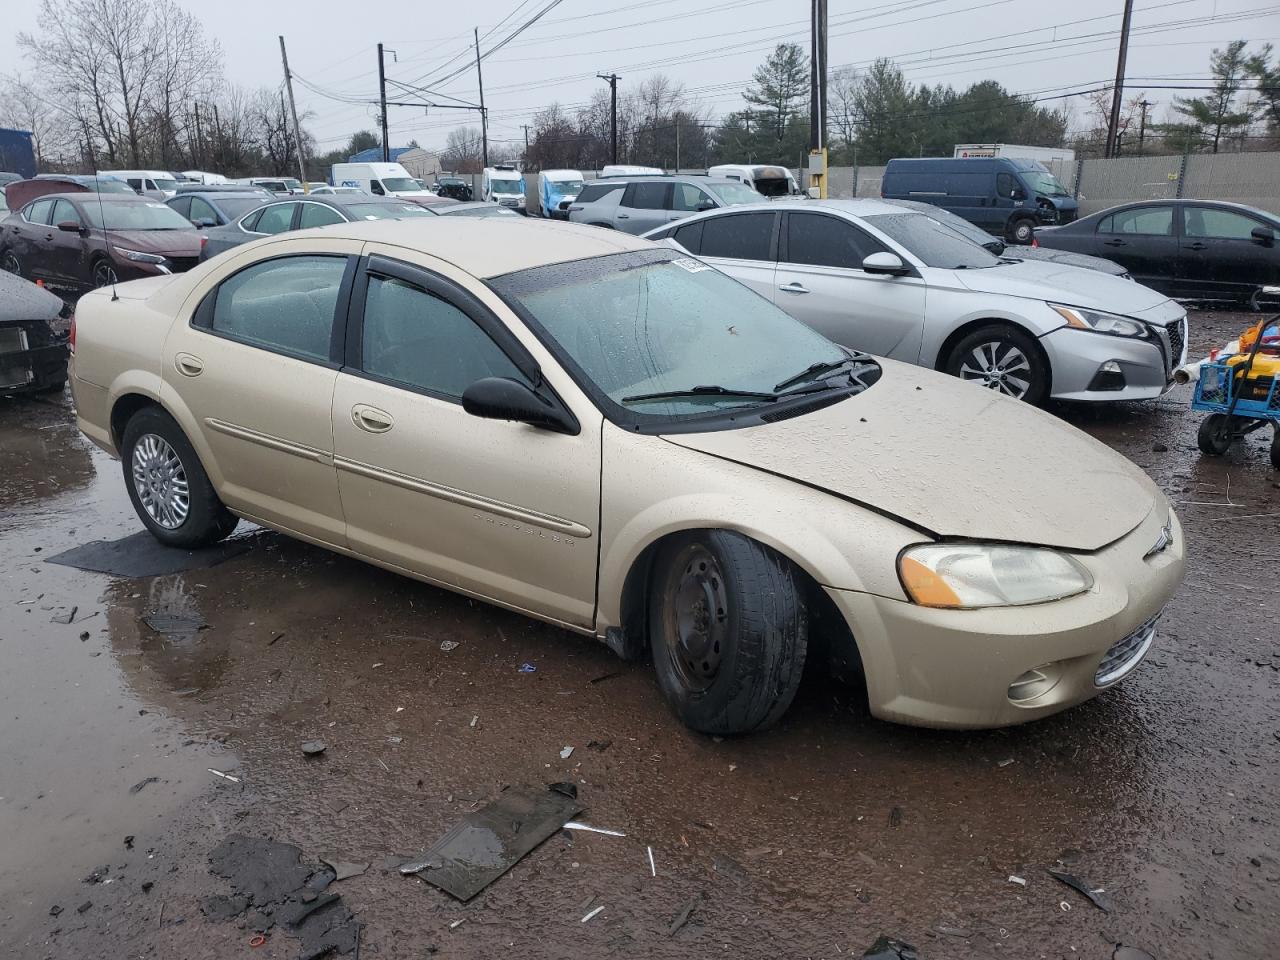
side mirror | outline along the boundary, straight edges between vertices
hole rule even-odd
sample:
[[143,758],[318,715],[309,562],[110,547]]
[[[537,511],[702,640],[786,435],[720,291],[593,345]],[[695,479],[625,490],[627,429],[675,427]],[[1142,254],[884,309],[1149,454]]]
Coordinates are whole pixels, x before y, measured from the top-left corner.
[[1275,231],[1269,227],[1263,226],[1257,226],[1251,230],[1251,237],[1253,241],[1263,246],[1271,247],[1275,241]]
[[713,201],[708,199],[709,200],[704,200],[697,204],[696,209],[695,207],[696,212],[702,212],[716,208],[717,204]]
[[83,226],[77,221],[62,221],[57,224],[57,229],[63,232],[74,233],[78,234],[82,232]]
[[867,256],[862,262],[862,268],[866,273],[899,276],[909,273],[909,269],[897,255],[886,251],[881,251]]
[[465,412],[480,418],[515,421],[555,432],[575,435],[581,430],[575,418],[557,402],[541,396],[524,384],[509,378],[488,377],[478,380],[467,387],[462,396],[462,404]]

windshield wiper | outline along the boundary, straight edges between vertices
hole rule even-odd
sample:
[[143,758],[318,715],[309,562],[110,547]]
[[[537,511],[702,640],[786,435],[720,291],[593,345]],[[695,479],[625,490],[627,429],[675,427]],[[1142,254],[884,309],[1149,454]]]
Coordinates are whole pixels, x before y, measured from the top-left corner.
[[698,385],[687,389],[663,391],[629,396],[622,398],[621,403],[629,403],[708,396],[735,397],[749,399],[758,399],[772,402],[780,398],[776,392],[731,389],[720,385]]
[[779,391],[796,384],[812,379],[817,379],[822,375],[839,369],[853,363],[858,362],[858,357],[846,356],[840,360],[828,361],[820,361],[812,364],[803,370],[781,381],[774,386],[774,392]]

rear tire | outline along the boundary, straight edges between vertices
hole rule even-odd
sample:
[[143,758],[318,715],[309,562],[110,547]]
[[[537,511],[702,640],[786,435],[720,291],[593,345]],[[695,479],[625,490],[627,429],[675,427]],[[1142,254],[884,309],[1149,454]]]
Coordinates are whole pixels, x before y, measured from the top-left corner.
[[0,256],[0,270],[11,274],[20,277],[24,276],[19,258],[12,250],[5,250]]
[[709,530],[676,537],[665,543],[656,555],[649,599],[650,644],[659,686],[677,716],[691,729],[708,734],[742,734],[765,728],[777,722],[791,704],[801,680],[808,642],[809,615],[798,577],[790,563],[770,549],[736,532]]
[[974,330],[954,345],[947,357],[942,369],[951,375],[1035,405],[1041,405],[1048,396],[1051,379],[1049,366],[1034,339],[1019,329],[1004,323],[992,323]]
[[1275,469],[1280,470],[1280,425],[1276,425],[1273,429],[1273,436],[1270,448],[1270,459],[1272,464]]
[[188,549],[210,545],[223,539],[233,531],[239,521],[218,497],[193,447],[175,420],[160,407],[148,406],[135,413],[125,425],[121,446],[121,457],[125,481],[131,502],[143,523],[156,539],[168,546]]
[[[1197,444],[1202,453],[1212,456],[1221,456],[1225,455],[1234,441],[1231,430],[1227,432],[1224,439],[1222,435],[1222,430],[1227,418],[1225,414],[1214,413],[1203,420],[1198,428],[1197,437]],[[1272,451],[1274,460],[1276,447],[1273,441]]]

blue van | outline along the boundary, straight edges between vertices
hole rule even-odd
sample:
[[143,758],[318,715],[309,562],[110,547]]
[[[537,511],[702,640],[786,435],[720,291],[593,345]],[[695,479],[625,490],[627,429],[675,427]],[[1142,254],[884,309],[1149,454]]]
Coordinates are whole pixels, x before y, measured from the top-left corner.
[[1078,217],[1078,203],[1059,181],[1038,161],[1005,157],[955,159],[947,158],[895,159],[889,160],[882,180],[881,195],[884,199],[922,201],[939,206],[1012,243],[1028,244],[1033,240],[1035,226],[1067,224]]

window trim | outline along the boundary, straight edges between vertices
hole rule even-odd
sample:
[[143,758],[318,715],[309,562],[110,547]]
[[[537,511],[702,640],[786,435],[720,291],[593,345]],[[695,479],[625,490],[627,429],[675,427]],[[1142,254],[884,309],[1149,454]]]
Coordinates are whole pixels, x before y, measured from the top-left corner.
[[[1094,231],[1095,236],[1119,236],[1146,237],[1180,239],[1183,235],[1183,222],[1185,214],[1179,213],[1182,205],[1166,202],[1127,206],[1113,210],[1105,216],[1100,217]],[[1125,233],[1112,230],[1104,232],[1101,225],[1110,219],[1113,223],[1116,215],[1129,214],[1135,212],[1160,209],[1169,209],[1171,218],[1172,233]]]
[[82,229],[85,227],[84,217],[73,201],[60,197],[55,199],[53,207],[51,209],[49,225],[56,228],[59,222],[65,222],[54,218],[59,204],[65,204],[71,209],[75,222],[79,223]]
[[23,220],[31,225],[40,226],[50,226],[51,222],[47,220],[42,223],[31,219],[29,213],[36,205],[42,202],[49,202],[49,215],[51,218],[55,199],[46,196],[42,196],[32,200],[22,209],[21,214]]
[[[299,216],[300,202],[292,199],[281,198],[273,202],[264,204],[248,213],[237,222],[237,226],[245,233],[255,236],[274,236],[295,230]],[[296,204],[290,219],[290,225],[283,230],[273,234],[264,233],[256,229],[258,219],[269,209],[274,206],[280,206],[286,204]],[[249,229],[244,226],[243,222],[256,214],[254,229]]]
[[[758,210],[727,212],[733,209],[729,207],[723,214],[707,216],[703,221],[704,225],[703,234],[699,244],[700,250],[698,257],[712,257],[713,259],[739,261],[750,263],[778,263],[780,249],[781,215],[784,211],[774,210]],[[705,225],[709,222],[728,219],[732,217],[749,217],[752,216],[771,216],[773,220],[770,233],[769,252],[766,259],[762,260],[740,257],[728,257],[701,252],[701,248],[705,245]]]
[[[244,266],[222,277],[212,289],[205,294],[188,321],[189,327],[205,334],[265,352],[286,357],[337,371],[343,367],[345,346],[348,339],[348,327],[352,289],[359,257],[355,255],[326,252],[294,252],[265,257]],[[246,271],[279,260],[296,259],[301,257],[325,257],[346,260],[340,283],[330,332],[329,359],[325,360],[276,346],[266,345],[214,328],[213,319],[218,293],[226,282]]]
[[363,340],[364,316],[370,275],[374,275],[402,281],[442,300],[462,313],[486,335],[537,392],[559,404],[577,424],[576,416],[543,377],[540,365],[510,329],[484,304],[464,287],[426,268],[379,254],[361,256],[349,299],[345,338],[345,360],[340,372],[402,390],[461,406],[462,399],[431,388],[394,379],[366,371],[363,366]]

